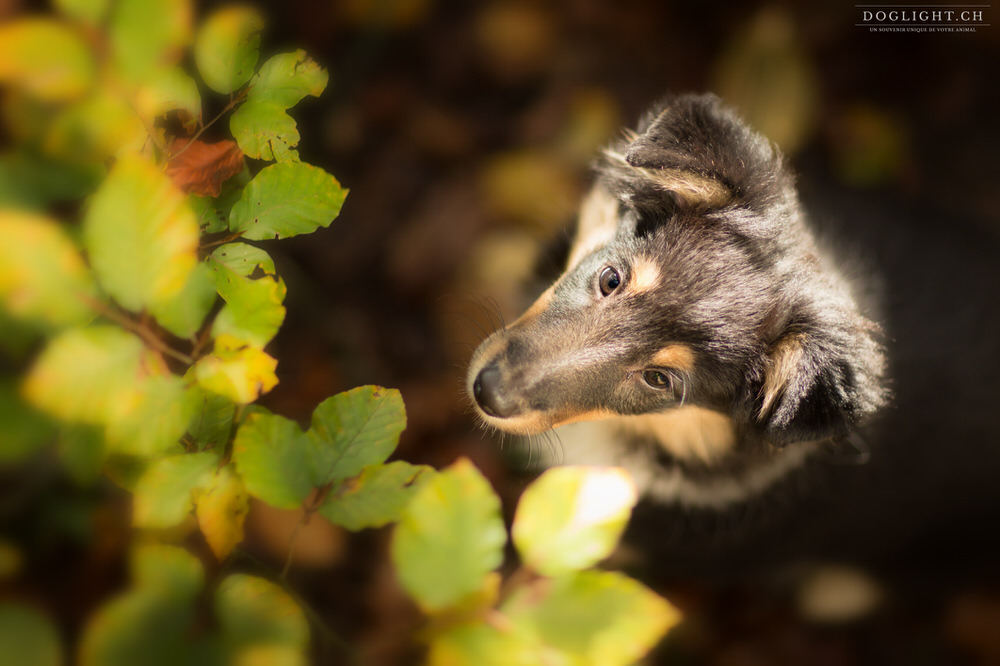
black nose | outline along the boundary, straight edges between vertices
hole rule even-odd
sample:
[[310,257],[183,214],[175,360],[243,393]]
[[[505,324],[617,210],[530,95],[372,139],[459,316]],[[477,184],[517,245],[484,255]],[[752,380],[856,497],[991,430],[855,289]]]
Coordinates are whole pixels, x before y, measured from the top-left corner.
[[507,418],[517,410],[511,401],[504,399],[504,395],[500,385],[501,375],[499,368],[495,365],[489,365],[478,373],[473,385],[473,392],[475,400],[483,411],[491,416],[499,418]]

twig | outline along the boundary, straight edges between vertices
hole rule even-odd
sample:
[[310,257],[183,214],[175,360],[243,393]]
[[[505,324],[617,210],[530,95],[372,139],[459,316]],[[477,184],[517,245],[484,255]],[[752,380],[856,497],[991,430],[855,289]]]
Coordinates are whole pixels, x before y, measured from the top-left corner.
[[116,323],[127,330],[136,334],[152,349],[190,366],[194,363],[194,359],[190,356],[174,349],[161,340],[157,335],[146,326],[139,322],[134,321],[125,315],[93,298],[85,296],[85,300],[90,308],[102,316]]

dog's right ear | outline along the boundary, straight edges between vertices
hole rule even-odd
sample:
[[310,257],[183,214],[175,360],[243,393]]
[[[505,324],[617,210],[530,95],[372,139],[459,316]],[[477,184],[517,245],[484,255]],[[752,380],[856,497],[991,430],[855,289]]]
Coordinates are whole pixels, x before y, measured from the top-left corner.
[[678,211],[707,212],[733,206],[747,206],[758,210],[775,200],[790,184],[780,155],[773,145],[743,122],[714,95],[685,95],[664,100],[648,114],[640,124],[637,132],[628,134],[624,143],[606,152],[603,175],[639,209],[656,209],[666,217]]

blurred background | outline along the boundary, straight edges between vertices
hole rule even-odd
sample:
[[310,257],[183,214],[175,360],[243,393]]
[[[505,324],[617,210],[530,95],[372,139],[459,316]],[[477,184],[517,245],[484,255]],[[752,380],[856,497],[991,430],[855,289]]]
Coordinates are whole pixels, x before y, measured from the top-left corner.
[[[262,401],[274,411],[303,421],[327,395],[369,382],[401,389],[410,421],[397,456],[442,467],[461,455],[470,456],[511,499],[523,481],[504,466],[499,443],[477,428],[464,395],[464,364],[479,341],[524,306],[524,289],[546,243],[571,224],[596,152],[666,92],[715,91],[779,145],[803,177],[968,219],[1000,231],[1000,123],[1000,27],[982,25],[975,33],[925,34],[870,33],[853,3],[617,0],[287,0],[257,3],[267,18],[263,54],[301,47],[330,71],[330,85],[320,99],[306,99],[293,110],[303,137],[302,159],[331,171],[351,191],[342,213],[328,230],[269,246],[288,285],[288,318],[270,351],[279,361],[279,386]],[[1000,658],[1000,580],[967,589],[929,592],[917,607],[895,607],[845,628],[804,622],[791,604],[759,593],[752,584],[723,590],[689,587],[664,593],[688,612],[689,626],[665,649],[674,664],[723,664],[996,663]],[[337,635],[360,647],[366,663],[407,663],[399,634],[410,630],[417,615],[399,593],[387,563],[384,532],[347,533],[316,519],[298,537],[292,581]],[[89,610],[123,584],[122,552],[129,535],[127,513],[88,513],[61,500],[58,489],[11,505],[2,520],[33,521],[37,577],[18,581],[18,592],[39,599],[72,632]],[[248,522],[248,547],[265,562],[282,563],[297,515],[254,504]],[[0,0],[0,19],[45,10],[45,3]],[[204,12],[222,3],[203,2]]]

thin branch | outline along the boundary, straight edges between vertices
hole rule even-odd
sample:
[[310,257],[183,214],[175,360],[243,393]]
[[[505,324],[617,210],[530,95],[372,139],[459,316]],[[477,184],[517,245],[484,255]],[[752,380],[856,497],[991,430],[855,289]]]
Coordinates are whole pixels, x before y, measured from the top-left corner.
[[190,356],[174,349],[161,340],[154,332],[140,322],[136,322],[127,316],[97,300],[89,297],[85,297],[88,306],[100,315],[116,323],[127,330],[136,334],[152,349],[187,365],[193,365],[194,359]]
[[182,154],[204,134],[204,133],[227,113],[243,100],[245,93],[241,93],[235,97],[231,98],[227,104],[218,114],[205,124],[188,140],[186,144],[175,153],[166,158],[167,163],[175,159]]

